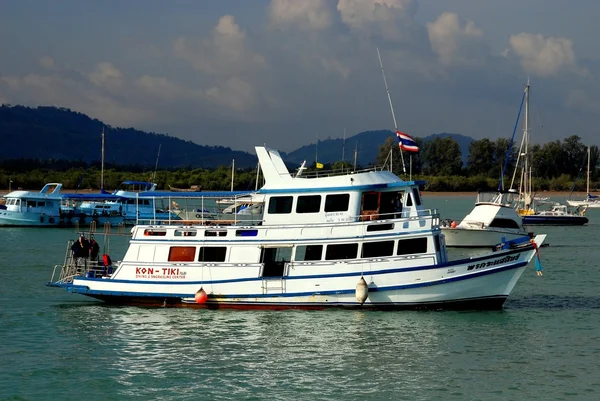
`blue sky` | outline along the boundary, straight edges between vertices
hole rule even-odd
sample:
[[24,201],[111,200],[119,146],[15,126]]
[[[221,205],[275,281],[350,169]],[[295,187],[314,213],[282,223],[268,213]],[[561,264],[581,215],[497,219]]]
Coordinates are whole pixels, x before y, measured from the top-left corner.
[[477,138],[510,137],[525,80],[531,80],[531,125],[533,142],[544,143],[576,134],[587,144],[599,144],[596,126],[600,109],[600,56],[597,45],[599,0],[514,0],[492,1],[470,0],[217,0],[192,0],[62,1],[4,0],[0,5],[0,99],[2,103],[69,107],[111,125],[164,133],[204,145],[222,145],[251,152],[253,145],[263,144],[286,151],[320,139],[342,137],[345,128],[348,136],[367,130],[394,128],[375,48],[380,49],[400,129],[420,138],[439,131],[459,133]]

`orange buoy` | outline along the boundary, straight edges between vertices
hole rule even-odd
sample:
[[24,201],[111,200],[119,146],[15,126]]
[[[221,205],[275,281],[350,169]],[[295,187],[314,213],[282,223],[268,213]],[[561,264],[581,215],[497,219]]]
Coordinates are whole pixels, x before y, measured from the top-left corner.
[[195,295],[195,299],[198,304],[202,304],[206,303],[208,296],[205,290],[202,289],[204,288],[200,288]]

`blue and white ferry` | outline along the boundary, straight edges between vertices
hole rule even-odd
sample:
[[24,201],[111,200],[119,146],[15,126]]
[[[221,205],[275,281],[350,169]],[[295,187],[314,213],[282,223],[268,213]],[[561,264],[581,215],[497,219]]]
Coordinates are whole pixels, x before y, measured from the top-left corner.
[[135,304],[213,308],[269,309],[338,307],[380,309],[500,309],[546,236],[505,243],[483,256],[453,261],[449,261],[437,211],[424,208],[419,190],[420,181],[404,181],[389,171],[366,171],[338,174],[319,172],[317,176],[290,174],[278,152],[265,147],[256,147],[266,184],[253,195],[253,200],[264,199],[263,219],[253,225],[245,221],[229,225],[136,225],[132,230],[130,244],[122,260],[109,267],[106,262],[78,262],[68,253],[64,263],[55,267],[49,286],[64,288],[69,292],[88,296],[114,304]]
[[12,191],[4,196],[5,204],[0,206],[0,226],[11,226],[54,227],[59,225],[61,213],[60,208],[62,197],[61,191],[62,187],[62,183],[47,183],[39,192],[20,190]]

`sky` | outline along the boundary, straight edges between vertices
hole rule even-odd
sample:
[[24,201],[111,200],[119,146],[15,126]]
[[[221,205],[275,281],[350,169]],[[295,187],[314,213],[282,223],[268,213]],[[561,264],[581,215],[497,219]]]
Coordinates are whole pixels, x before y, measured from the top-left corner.
[[114,127],[132,127],[150,132],[163,133],[202,145],[218,145],[251,152],[256,144],[287,151],[324,139],[348,137],[367,130],[395,129],[377,54],[379,48],[399,130],[418,137],[444,132],[459,133],[477,139],[511,137],[525,82],[531,82],[530,113],[531,142],[541,144],[578,134],[586,145],[600,144],[597,126],[600,113],[600,54],[597,39],[600,35],[600,0],[509,0],[495,1],[473,0],[121,0],[87,1],[4,0],[0,1],[0,103],[66,107],[98,119]]

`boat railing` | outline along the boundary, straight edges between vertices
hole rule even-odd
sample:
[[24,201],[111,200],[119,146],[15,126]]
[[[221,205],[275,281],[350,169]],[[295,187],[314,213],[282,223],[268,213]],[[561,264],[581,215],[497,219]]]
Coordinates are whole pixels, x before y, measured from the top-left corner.
[[306,171],[304,170],[300,173],[295,175],[295,178],[312,178],[325,177],[346,175],[362,173],[366,172],[379,171],[383,170],[382,166],[373,166],[366,168],[357,170],[352,167],[346,167],[337,169],[325,170],[320,169],[316,170]]
[[55,265],[50,282],[56,284],[68,284],[73,282],[74,277],[81,276],[96,278],[105,277],[110,277],[112,274],[112,266],[105,266],[103,262],[99,260],[92,260],[87,257],[76,257],[71,249],[75,241],[73,240],[69,240],[66,247],[64,262],[62,265]]

